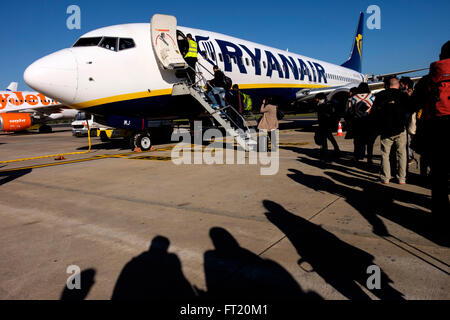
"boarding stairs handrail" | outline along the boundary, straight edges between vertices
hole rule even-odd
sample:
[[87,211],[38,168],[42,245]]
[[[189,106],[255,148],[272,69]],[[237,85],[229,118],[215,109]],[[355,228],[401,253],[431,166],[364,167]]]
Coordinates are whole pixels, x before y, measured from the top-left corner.
[[[234,108],[230,105],[220,108],[214,109],[208,99],[206,94],[205,87],[212,88],[200,71],[195,74],[201,78],[194,83],[188,84],[185,82],[181,82],[174,85],[172,94],[173,96],[184,95],[190,95],[198,101],[204,108],[236,141],[245,151],[253,150],[257,144],[256,139],[253,138],[250,130],[241,114]],[[199,84],[203,82],[203,86]],[[241,122],[240,126],[237,122]],[[238,119],[240,121],[234,121]]]

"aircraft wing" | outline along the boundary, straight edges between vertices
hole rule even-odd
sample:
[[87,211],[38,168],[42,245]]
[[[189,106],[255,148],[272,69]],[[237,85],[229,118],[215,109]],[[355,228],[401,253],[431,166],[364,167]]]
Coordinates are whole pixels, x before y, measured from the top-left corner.
[[368,81],[372,81],[376,82],[377,81],[381,81],[381,82],[386,78],[388,77],[401,75],[411,73],[422,71],[429,70],[429,68],[424,68],[420,69],[417,69],[404,71],[386,74],[378,75],[368,75],[366,76]]
[[313,99],[316,95],[320,93],[324,93],[326,95],[333,95],[339,92],[347,92],[353,87],[358,86],[353,83],[354,84],[350,84],[342,86],[337,86],[325,88],[309,89],[303,89],[297,92],[296,97],[297,101],[301,102],[303,101],[307,101]]
[[[359,86],[358,84],[352,83],[347,85],[335,87],[322,88],[314,89],[303,89],[297,92],[296,99],[299,103],[300,102],[311,100],[319,93],[323,93],[329,97],[329,98],[335,94],[339,92],[348,92],[351,88]],[[368,83],[370,90],[374,93],[384,89],[384,82],[380,81],[375,82],[370,82]],[[384,77],[402,74],[413,72],[420,70],[424,70],[429,69],[428,68],[424,69],[413,70],[408,72],[398,73],[394,73],[387,75],[376,76],[381,78],[382,80]],[[410,79],[415,83],[416,83],[423,77],[415,77]]]
[[[369,87],[372,92],[380,91],[380,90],[384,89],[384,82],[380,81],[376,82],[372,82],[368,83]],[[410,79],[415,83],[416,83],[423,77],[414,77]]]
[[35,115],[40,115],[47,116],[51,114],[58,113],[62,112],[62,111],[65,106],[61,104],[54,104],[45,106],[44,105],[36,106],[25,105],[9,107],[7,111],[4,112],[9,113],[15,113],[19,112],[28,113]]

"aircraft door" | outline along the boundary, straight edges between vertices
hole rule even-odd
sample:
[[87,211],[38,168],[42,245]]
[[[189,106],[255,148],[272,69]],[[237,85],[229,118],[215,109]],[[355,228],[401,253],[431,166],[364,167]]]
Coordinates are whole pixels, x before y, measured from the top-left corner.
[[156,14],[151,18],[151,35],[154,52],[160,64],[163,68],[172,70],[177,69],[185,69],[187,65],[179,49],[177,38],[177,21],[175,16]]

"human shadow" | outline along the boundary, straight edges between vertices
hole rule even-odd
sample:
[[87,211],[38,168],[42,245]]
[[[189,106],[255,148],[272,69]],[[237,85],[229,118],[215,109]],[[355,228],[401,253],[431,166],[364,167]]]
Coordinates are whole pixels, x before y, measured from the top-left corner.
[[210,236],[215,249],[204,253],[204,263],[207,291],[206,297],[209,299],[233,299],[260,300],[266,299],[273,300],[296,300],[300,299],[313,300],[322,299],[319,295],[313,292],[304,292],[292,276],[282,266],[271,260],[262,258],[256,254],[240,246],[236,239],[226,230],[222,228],[215,227],[210,230]]
[[96,271],[95,269],[88,269],[84,270],[80,273],[81,289],[74,289],[70,290],[66,285],[61,295],[60,300],[65,301],[80,301],[85,300],[91,289],[95,283],[95,279]]
[[[280,205],[271,201],[265,200],[263,203],[268,212],[265,214],[269,221],[279,228],[287,237],[296,249],[300,257],[298,263],[300,267],[306,262],[313,268],[308,272],[315,272],[335,289],[348,299],[355,300],[369,300],[370,296],[359,286],[366,287],[369,276],[367,272],[368,267],[375,265],[373,256],[366,252],[343,241],[320,226],[314,224],[286,210]],[[403,294],[391,286],[392,280],[381,270],[381,289],[370,291],[377,297],[382,300],[403,300]]]
[[289,169],[288,177],[297,182],[315,191],[323,191],[342,197],[353,207],[371,224],[373,233],[380,236],[388,236],[389,234],[387,228],[381,219],[377,215],[377,205],[371,197],[367,197],[361,191],[338,184],[326,177],[309,175],[305,174],[298,170],[293,169]]
[[[431,206],[430,200],[429,196],[395,188],[392,188],[365,180],[346,176],[332,172],[324,172],[331,178],[336,181],[345,185],[349,185],[358,186],[363,191],[358,191],[361,202],[369,203],[374,206],[377,215],[385,218],[397,224],[418,234],[439,245],[450,247],[450,241],[447,230],[443,233],[441,228],[436,226],[432,214],[417,207],[418,206],[426,208]],[[413,207],[400,204],[400,202],[418,205]],[[347,191],[355,189],[347,188]]]
[[[380,236],[388,236],[390,235],[384,223],[379,217],[383,217],[420,235],[439,245],[449,247],[450,245],[448,235],[444,234],[434,223],[432,215],[417,207],[409,207],[401,204],[398,202],[411,203],[424,207],[429,206],[429,197],[421,194],[389,187],[363,179],[355,177],[349,177],[338,173],[326,171],[325,174],[331,178],[305,174],[299,170],[291,169],[288,175],[291,179],[316,191],[322,191],[342,197],[353,207],[372,225],[374,233]],[[351,187],[358,187],[361,189],[356,189]]]
[[31,169],[26,169],[22,170],[6,172],[0,172],[0,186],[3,185],[4,185],[21,177],[25,175],[30,173],[33,170]]
[[168,252],[170,242],[167,238],[160,236],[156,236],[152,241],[149,250],[144,252],[127,263],[121,272],[115,285],[111,299],[114,300],[167,300],[190,299],[195,298],[195,293],[193,288],[183,274],[181,263],[177,255]]
[[[361,161],[357,162],[353,161],[354,153],[342,150],[341,150],[339,158],[333,158],[332,161],[324,163],[319,160],[321,160],[320,151],[320,147],[314,148],[288,147],[283,147],[283,149],[291,151],[302,155],[307,156],[312,159],[301,158],[302,162],[306,159],[312,161],[318,160],[315,164],[315,166],[320,167],[324,167],[334,165],[338,165],[349,168],[356,168],[364,171],[370,175],[376,174],[378,175],[380,171],[379,164],[371,164]],[[372,159],[378,159],[381,157],[378,155],[374,155]]]

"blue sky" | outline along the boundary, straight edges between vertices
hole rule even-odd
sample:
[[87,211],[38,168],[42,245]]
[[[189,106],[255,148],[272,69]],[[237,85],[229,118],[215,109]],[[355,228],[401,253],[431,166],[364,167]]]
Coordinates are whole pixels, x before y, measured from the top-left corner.
[[[450,39],[450,1],[444,0],[348,1],[287,1],[283,0],[271,1],[180,1],[176,0],[166,1],[136,0],[121,1],[117,0],[70,0],[19,0],[2,2],[1,6],[2,14],[0,20],[1,31],[0,64],[0,89],[5,88],[12,81],[19,81],[19,89],[28,89],[23,80],[23,72],[29,64],[45,55],[72,45],[80,35],[94,29],[110,25],[135,22],[148,22],[154,13],[165,13],[177,16],[179,25],[215,31],[271,46],[338,64],[342,63],[348,58],[359,13],[366,10],[369,5],[378,5],[381,9],[381,30],[365,30],[363,72],[378,74],[423,67],[427,67],[431,61],[437,60],[442,44]],[[81,8],[81,30],[68,30],[66,26],[67,17],[66,8],[73,3]]]

